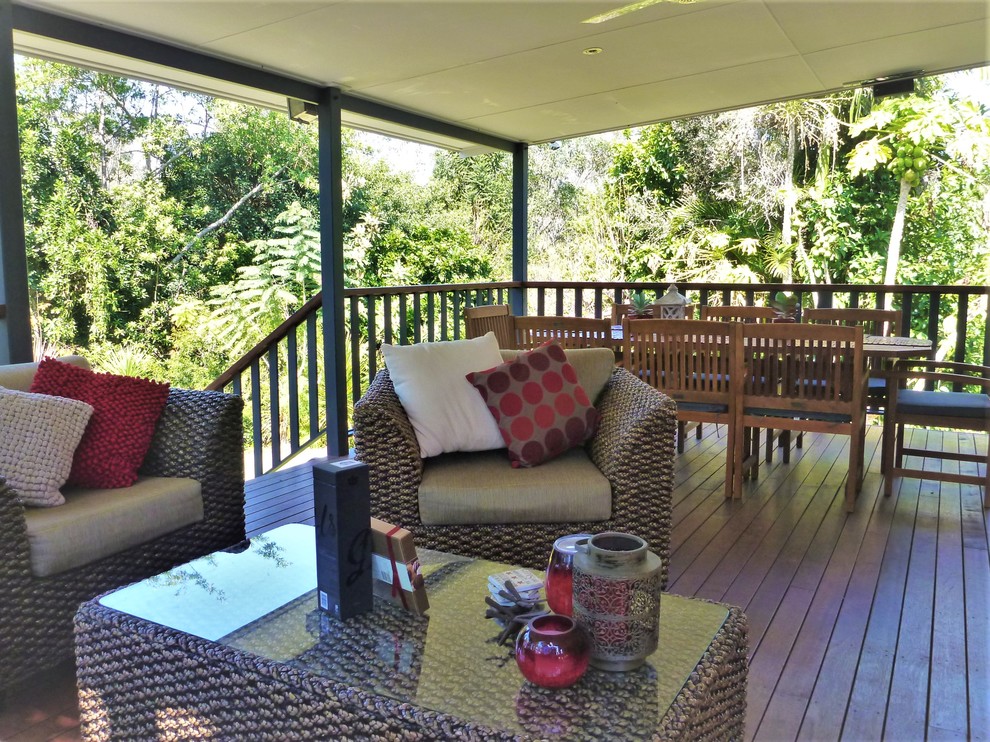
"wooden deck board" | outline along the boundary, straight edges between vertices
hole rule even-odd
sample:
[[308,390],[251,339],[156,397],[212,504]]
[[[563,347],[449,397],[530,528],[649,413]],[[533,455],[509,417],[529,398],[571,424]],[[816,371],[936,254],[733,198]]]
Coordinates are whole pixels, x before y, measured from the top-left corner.
[[[725,429],[705,424],[701,441],[691,435],[676,463],[671,561],[671,591],[742,605],[750,619],[751,643],[747,739],[772,740],[974,739],[990,741],[990,512],[983,509],[983,493],[980,487],[912,479],[896,480],[892,497],[883,497],[879,426],[868,426],[865,479],[855,513],[846,516],[843,507],[848,438],[806,434],[803,449],[792,449],[788,465],[778,450],[769,464],[762,463],[757,481],[745,483],[743,500],[728,501],[723,497]],[[44,675],[38,687],[11,694],[15,701],[0,717],[0,737],[24,741],[74,738],[72,684]],[[312,478],[309,463],[247,483],[247,534],[253,535],[288,522],[312,522]],[[911,430],[915,444],[936,443],[965,452],[986,452],[987,435]],[[914,459],[911,465],[953,467],[968,473],[983,472],[983,464]]]

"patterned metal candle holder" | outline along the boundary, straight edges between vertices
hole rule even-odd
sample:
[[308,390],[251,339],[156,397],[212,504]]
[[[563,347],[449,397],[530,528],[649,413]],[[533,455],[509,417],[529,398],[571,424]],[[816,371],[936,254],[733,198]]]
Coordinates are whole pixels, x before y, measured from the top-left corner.
[[661,580],[661,559],[650,550],[644,539],[628,534],[607,532],[594,536],[586,542],[578,545],[573,567],[573,616],[589,633],[592,639],[591,664],[600,669],[614,671],[630,670],[640,666],[658,647]]

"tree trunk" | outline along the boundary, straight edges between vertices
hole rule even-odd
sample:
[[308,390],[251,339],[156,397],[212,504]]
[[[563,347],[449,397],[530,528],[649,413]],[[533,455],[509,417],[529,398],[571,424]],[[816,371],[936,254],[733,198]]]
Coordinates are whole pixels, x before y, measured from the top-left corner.
[[[792,216],[795,197],[793,173],[795,168],[796,150],[796,122],[794,118],[789,116],[787,120],[788,136],[788,148],[787,163],[784,175],[784,191],[782,225],[782,244],[789,255],[792,244]],[[788,259],[786,273],[784,277],[784,283],[793,283],[793,261]]]
[[[908,198],[912,184],[902,179],[900,183],[900,189],[889,244],[884,279],[884,284],[894,285],[896,278]],[[886,293],[884,300],[884,309],[892,309],[892,294]]]

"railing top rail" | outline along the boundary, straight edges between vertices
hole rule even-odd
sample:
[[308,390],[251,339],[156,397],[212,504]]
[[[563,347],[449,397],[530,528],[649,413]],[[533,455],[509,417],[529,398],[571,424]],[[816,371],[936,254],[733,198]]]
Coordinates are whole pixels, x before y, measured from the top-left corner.
[[322,292],[319,292],[291,315],[287,319],[223,373],[207,386],[207,390],[221,390],[237,376],[265,354],[271,346],[279,341],[304,322],[311,313],[322,306]]
[[[770,283],[727,283],[674,281],[679,290],[697,290],[746,292],[777,291],[784,290],[804,293],[819,292],[841,293],[854,291],[859,293],[876,292],[890,293],[941,294],[950,293],[972,295],[990,295],[990,286],[982,285],[921,285],[899,284],[894,285],[876,284],[792,284]],[[571,289],[618,289],[643,288],[651,290],[660,289],[666,290],[671,281],[654,281],[650,282],[632,281],[609,282],[581,281],[525,281],[524,288]]]
[[478,290],[518,288],[523,286],[523,282],[511,281],[495,282],[441,284],[402,286],[372,287],[357,287],[345,288],[344,297],[412,294],[440,293],[452,291],[473,291]]

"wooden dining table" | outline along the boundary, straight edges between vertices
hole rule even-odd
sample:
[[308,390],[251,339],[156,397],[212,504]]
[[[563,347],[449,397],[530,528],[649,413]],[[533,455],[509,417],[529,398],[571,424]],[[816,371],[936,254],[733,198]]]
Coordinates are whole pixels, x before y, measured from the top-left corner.
[[[864,335],[863,352],[867,358],[888,359],[926,357],[930,355],[933,346],[931,339],[902,336],[886,336]],[[617,349],[621,351],[621,344],[624,338],[622,325],[611,325],[612,339],[616,344]]]

